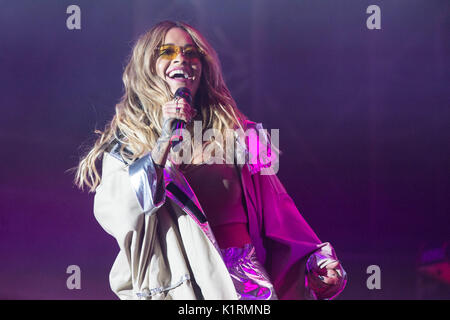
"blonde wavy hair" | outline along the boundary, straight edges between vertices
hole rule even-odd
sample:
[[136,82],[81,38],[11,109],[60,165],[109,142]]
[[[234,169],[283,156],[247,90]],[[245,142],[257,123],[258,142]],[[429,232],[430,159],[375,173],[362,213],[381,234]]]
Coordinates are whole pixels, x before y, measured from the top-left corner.
[[103,131],[96,131],[99,136],[91,149],[80,161],[75,173],[75,184],[82,189],[87,186],[90,192],[94,191],[102,180],[97,167],[104,153],[113,142],[120,142],[121,146],[120,152],[125,161],[131,163],[151,150],[161,133],[162,127],[162,105],[174,98],[169,87],[164,80],[157,75],[155,66],[158,58],[156,51],[157,47],[162,44],[168,31],[173,28],[180,28],[188,33],[201,53],[202,71],[199,87],[195,97],[194,104],[201,112],[203,123],[203,131],[212,128],[219,131],[224,136],[227,129],[243,128],[246,118],[238,109],[224,81],[219,60],[216,52],[201,34],[191,26],[183,22],[164,21],[157,24],[144,34],[139,37],[134,46],[123,74],[124,94],[116,105],[114,118],[108,123]]

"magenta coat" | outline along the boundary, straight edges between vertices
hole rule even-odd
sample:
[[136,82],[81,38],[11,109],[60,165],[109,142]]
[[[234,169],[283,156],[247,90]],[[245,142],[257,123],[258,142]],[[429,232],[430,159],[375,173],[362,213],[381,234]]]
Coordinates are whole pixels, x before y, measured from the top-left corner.
[[[302,299],[317,298],[328,299],[336,297],[344,288],[346,283],[346,274],[341,265],[338,271],[341,280],[334,286],[315,286],[310,283],[309,287],[306,275],[320,275],[320,269],[330,263],[338,260],[334,251],[329,243],[322,243],[297,209],[293,201],[276,175],[261,174],[261,165],[258,160],[258,165],[242,165],[241,170],[241,178],[247,206],[250,236],[257,252],[257,256],[267,270],[272,281],[279,299]],[[248,127],[253,127],[258,132],[262,129],[262,125],[249,122]]]

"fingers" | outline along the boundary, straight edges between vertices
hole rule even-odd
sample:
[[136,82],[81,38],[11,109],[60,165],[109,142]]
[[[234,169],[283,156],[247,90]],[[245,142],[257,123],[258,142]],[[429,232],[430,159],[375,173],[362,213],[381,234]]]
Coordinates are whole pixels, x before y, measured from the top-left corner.
[[310,276],[310,281],[316,285],[316,286],[320,287],[324,285],[332,286],[338,284],[340,280],[341,277],[338,272],[335,268],[339,267],[340,266],[339,262],[334,262],[327,265],[327,266],[316,271],[311,273]]
[[176,112],[178,111],[169,111],[171,112],[166,112],[164,118],[169,119],[176,119],[185,121],[186,123],[190,122],[193,117],[189,114],[186,113],[182,111]]
[[327,284],[330,285],[335,285],[339,283],[339,278],[336,276],[325,276],[322,281]]
[[345,280],[345,274],[339,261],[332,261],[322,268],[318,269],[311,270],[307,275],[308,279],[308,283],[310,287],[315,293],[319,299],[325,298],[329,298],[338,292]]
[[339,261],[334,261],[336,262],[332,262],[326,265],[326,268],[329,269],[335,269],[339,267],[340,265]]
[[339,278],[331,278],[327,276],[321,276],[310,274],[308,276],[308,285],[315,293],[319,299],[328,298],[332,296],[332,291],[333,293],[336,289],[339,282]]
[[178,101],[174,100],[168,102],[162,106],[163,116],[164,119],[173,118],[182,120],[186,122],[190,122],[194,118],[196,114],[196,110],[189,105],[184,99],[178,99]]

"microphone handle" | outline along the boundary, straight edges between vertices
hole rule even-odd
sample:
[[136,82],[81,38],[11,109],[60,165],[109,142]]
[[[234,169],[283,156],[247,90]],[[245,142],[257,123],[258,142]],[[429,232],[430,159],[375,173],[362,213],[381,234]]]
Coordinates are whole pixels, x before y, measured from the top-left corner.
[[183,140],[182,131],[185,127],[186,126],[186,122],[182,120],[177,120],[174,124],[172,130],[173,133],[175,130],[175,134],[173,134],[170,140],[172,145],[172,148],[182,141]]
[[[173,126],[172,130],[173,131],[177,132],[172,136],[171,140],[172,144],[172,147],[181,142],[183,138],[182,135],[182,131],[186,126],[186,122],[182,120],[177,120]],[[184,87],[180,87],[182,88],[178,88],[174,95],[175,97],[179,97],[185,99],[190,105],[192,100],[191,93],[191,92],[188,88]]]

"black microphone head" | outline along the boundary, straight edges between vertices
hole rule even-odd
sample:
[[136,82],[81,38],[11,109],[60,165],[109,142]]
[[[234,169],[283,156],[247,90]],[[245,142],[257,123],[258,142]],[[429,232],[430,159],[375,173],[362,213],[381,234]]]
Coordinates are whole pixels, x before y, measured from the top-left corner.
[[174,98],[178,97],[183,98],[185,99],[188,104],[190,104],[192,103],[192,99],[191,92],[187,87],[181,87],[177,89],[174,95]]

